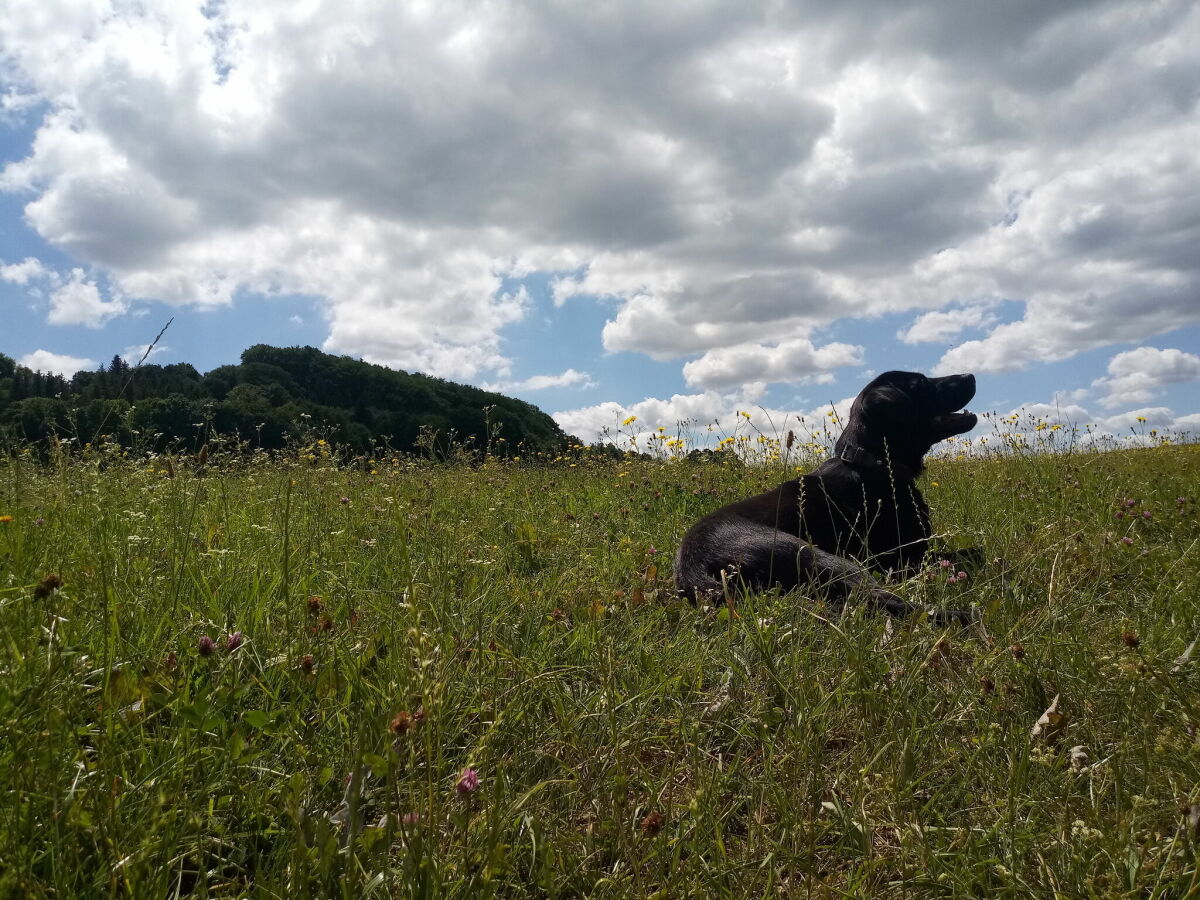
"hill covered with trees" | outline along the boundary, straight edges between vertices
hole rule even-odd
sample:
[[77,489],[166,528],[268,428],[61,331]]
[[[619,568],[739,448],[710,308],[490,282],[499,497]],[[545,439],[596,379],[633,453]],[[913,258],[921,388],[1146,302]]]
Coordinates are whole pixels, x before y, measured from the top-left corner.
[[439,440],[474,441],[481,449],[489,436],[528,451],[558,451],[571,440],[549,416],[531,404],[496,393],[416,373],[394,370],[307,347],[278,348],[259,344],[243,352],[240,364],[222,366],[202,374],[189,364],[131,366],[118,356],[95,371],[80,371],[69,379],[31,370],[0,354],[0,434],[9,441],[42,442],[52,435],[74,438],[85,444],[103,434],[128,445],[138,436],[158,449],[174,445],[195,449],[213,433],[236,435],[258,448],[279,449],[302,427],[310,425],[328,429],[331,441],[359,453],[382,444],[397,450],[413,450],[436,434]]

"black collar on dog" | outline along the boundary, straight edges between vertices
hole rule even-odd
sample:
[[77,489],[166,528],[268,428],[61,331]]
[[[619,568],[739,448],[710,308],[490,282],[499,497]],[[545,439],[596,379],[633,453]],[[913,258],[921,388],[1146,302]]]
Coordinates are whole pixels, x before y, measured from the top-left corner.
[[894,463],[890,465],[863,448],[852,444],[846,444],[838,454],[837,458],[852,467],[882,472],[890,471],[895,477],[912,480],[916,476],[909,467],[901,463]]

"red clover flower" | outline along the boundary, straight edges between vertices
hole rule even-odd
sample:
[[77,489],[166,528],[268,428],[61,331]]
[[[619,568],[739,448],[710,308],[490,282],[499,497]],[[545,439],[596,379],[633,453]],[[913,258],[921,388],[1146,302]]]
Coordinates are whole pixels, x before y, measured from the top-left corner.
[[471,767],[464,769],[456,784],[456,790],[459,795],[466,795],[474,792],[479,788],[480,780],[478,773]]

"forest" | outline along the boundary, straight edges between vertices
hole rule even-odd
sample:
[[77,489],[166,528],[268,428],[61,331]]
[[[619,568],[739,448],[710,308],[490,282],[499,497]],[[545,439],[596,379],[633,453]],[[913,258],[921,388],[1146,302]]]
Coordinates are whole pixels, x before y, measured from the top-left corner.
[[189,363],[132,366],[119,355],[95,371],[80,371],[70,378],[31,370],[0,354],[0,440],[7,444],[44,444],[55,437],[84,445],[102,439],[130,446],[137,442],[161,450],[171,447],[196,450],[215,434],[238,437],[250,448],[279,449],[302,430],[319,429],[333,444],[358,454],[382,447],[403,451],[450,446],[486,448],[493,443],[528,452],[555,452],[573,441],[546,413],[524,401],[422,374],[399,371],[306,347],[282,348],[259,344],[244,351],[239,364],[221,366],[203,374]]

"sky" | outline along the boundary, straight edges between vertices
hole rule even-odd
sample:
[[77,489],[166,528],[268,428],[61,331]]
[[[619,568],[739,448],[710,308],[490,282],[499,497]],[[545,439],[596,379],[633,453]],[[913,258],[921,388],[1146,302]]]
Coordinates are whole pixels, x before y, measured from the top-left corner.
[[975,372],[980,386],[973,411],[1027,412],[1120,435],[1132,427],[1200,431],[1200,5],[1191,0],[866,2],[423,2],[5,0],[0,33],[0,351],[31,367],[68,373],[123,355],[135,361],[169,320],[152,362],[190,362],[202,371],[232,362],[251,344],[302,345],[502,391],[546,409],[570,434],[596,441],[633,414],[646,426],[734,421],[742,409],[771,427],[842,404],[880,371]]

